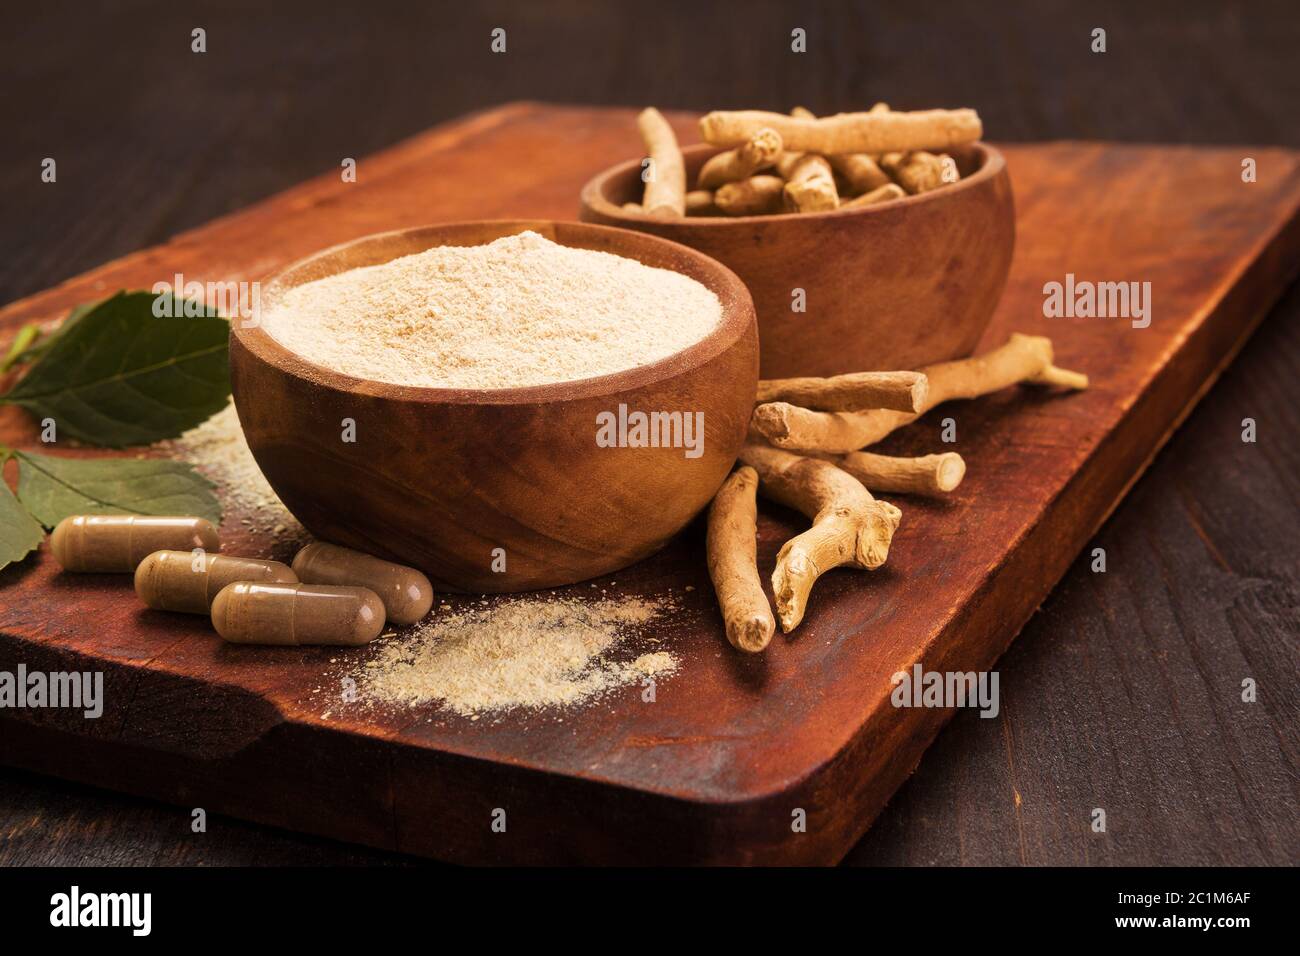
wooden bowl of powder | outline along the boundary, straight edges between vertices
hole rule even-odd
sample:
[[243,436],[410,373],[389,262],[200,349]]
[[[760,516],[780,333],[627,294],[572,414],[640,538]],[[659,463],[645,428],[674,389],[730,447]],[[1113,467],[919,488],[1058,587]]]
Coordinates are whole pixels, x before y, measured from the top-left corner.
[[288,268],[264,286],[259,319],[232,325],[230,365],[234,398],[249,446],[271,486],[302,524],[317,537],[418,567],[441,589],[481,592],[515,591],[563,585],[618,570],[658,550],[706,506],[729,471],[742,444],[756,391],[759,343],[752,301],[742,282],[729,270],[694,250],[638,232],[546,220],[447,224],[370,236],[319,253]]
[[[1014,208],[1009,175],[999,150],[979,142],[949,150],[961,172],[959,181],[932,191],[875,205],[818,212],[737,217],[705,216],[660,220],[621,207],[642,198],[641,161],[632,160],[606,170],[589,181],[580,193],[582,220],[641,231],[687,245],[723,263],[741,277],[753,296],[762,340],[761,377],[827,376],[858,371],[910,369],[971,354],[991,319],[1007,279],[1014,243]],[[721,150],[704,144],[683,148],[688,183],[695,183],[700,165]]]

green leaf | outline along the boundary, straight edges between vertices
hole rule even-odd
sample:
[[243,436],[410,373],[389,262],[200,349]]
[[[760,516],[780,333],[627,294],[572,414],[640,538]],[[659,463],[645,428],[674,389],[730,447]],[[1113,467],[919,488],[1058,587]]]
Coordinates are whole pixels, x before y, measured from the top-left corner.
[[14,453],[20,462],[18,498],[41,524],[50,529],[68,515],[110,513],[202,516],[218,524],[221,514],[220,504],[212,492],[214,485],[185,463],[163,459],[133,459],[111,458],[73,459],[19,451]]
[[0,400],[21,406],[39,418],[53,418],[61,434],[92,444],[114,447],[152,443],[177,436],[224,408],[229,395],[228,322],[212,314],[157,318],[152,312],[157,296],[148,292],[121,292],[86,310],[74,310],[55,337],[44,348],[23,379]]
[[7,360],[9,367],[16,365],[29,364],[45,352],[65,333],[74,327],[77,321],[101,303],[88,303],[75,306],[58,326],[42,336],[38,325],[36,339],[20,350],[15,349]]
[[15,336],[4,358],[0,363],[0,374],[6,373],[16,364],[27,361],[36,347],[35,343],[41,334],[40,324],[34,323],[28,323],[21,328]]
[[15,561],[19,561],[39,546],[44,536],[41,525],[31,517],[15,497],[5,482],[0,476],[0,570]]

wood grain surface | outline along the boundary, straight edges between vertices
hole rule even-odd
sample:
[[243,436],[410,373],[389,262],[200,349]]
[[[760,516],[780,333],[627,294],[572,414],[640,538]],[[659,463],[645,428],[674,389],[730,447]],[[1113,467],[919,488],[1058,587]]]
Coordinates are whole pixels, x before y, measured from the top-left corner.
[[[496,862],[583,861],[827,862],[841,857],[915,765],[950,712],[892,707],[890,675],[919,661],[929,670],[981,670],[990,667],[1203,388],[1232,356],[1291,276],[1300,250],[1300,160],[1284,151],[1259,151],[1260,162],[1285,173],[1266,183],[1242,185],[1232,151],[1068,143],[1006,149],[1021,204],[1019,253],[985,345],[998,344],[1013,330],[1053,335],[1059,364],[1091,372],[1096,386],[1076,396],[1013,392],[952,408],[970,475],[950,503],[908,503],[890,564],[872,575],[838,571],[820,583],[804,627],[757,659],[738,660],[724,647],[694,534],[618,576],[621,589],[648,595],[680,590],[684,609],[653,632],[683,658],[682,675],[665,683],[651,708],[633,691],[559,724],[515,714],[477,725],[442,713],[371,712],[323,703],[312,692],[357,668],[367,652],[226,648],[198,622],[139,611],[129,588],[57,574],[46,556],[16,570],[0,613],[3,659],[52,670],[56,661],[81,660],[106,671],[107,718],[95,724],[52,711],[5,714],[0,756],[9,762],[264,821],[445,859]],[[453,220],[479,205],[525,205],[524,214],[559,217],[573,203],[587,163],[608,162],[623,149],[632,113],[521,104],[437,129],[370,161],[371,176],[353,186],[325,177],[0,312],[5,327],[70,304],[99,286],[146,286],[176,271],[205,279],[257,278],[299,255],[301,243],[407,225],[415,215]],[[1041,315],[1042,284],[1069,271],[1098,278],[1151,280],[1160,318],[1141,330],[1119,320],[1047,320]],[[502,189],[443,193],[446,168],[480,168],[521,151],[549,158]],[[778,511],[759,528],[763,567],[799,524]],[[915,452],[936,442],[934,415],[885,447]],[[495,839],[486,821],[502,803],[510,803],[511,839]],[[0,436],[21,441],[23,425],[13,411],[0,421]],[[1073,201],[1086,184],[1104,179],[1108,189],[1089,205]],[[795,808],[807,811],[808,833],[792,834],[788,821]],[[593,814],[616,821],[609,829],[588,826]]]
[[[932,7],[871,3],[801,6],[759,0],[746,5],[742,32],[729,5],[664,2],[654,43],[645,43],[644,24],[613,5],[580,3],[378,7],[346,18],[304,3],[192,5],[137,1],[99,9],[58,1],[11,10],[4,68],[14,94],[0,99],[7,139],[0,160],[6,227],[0,234],[0,300],[12,300],[199,223],[468,109],[526,95],[567,101],[784,108],[798,101],[822,113],[887,98],[899,108],[976,105],[995,139],[1098,138],[1144,142],[1300,144],[1292,52],[1300,40],[1300,21],[1290,3],[1023,3]],[[1092,575],[1081,558],[1000,664],[1005,705],[999,720],[957,717],[848,863],[1268,863],[1296,859],[1296,693],[1296,408],[1300,403],[1300,294],[1293,290],[1097,538],[1112,555],[1108,574]],[[214,816],[206,834],[192,834],[188,811],[12,770],[0,770],[0,863],[348,863],[393,860],[390,855]],[[1238,715],[1204,706],[1215,673],[1245,660],[1259,677],[1268,732],[1243,732]],[[473,39],[501,22],[511,27],[511,56],[492,59]],[[1111,809],[1111,834],[1093,834],[1080,824],[1102,793]],[[208,28],[217,56],[188,58],[189,31],[198,21]],[[814,38],[808,58],[789,56],[783,39],[795,20]],[[1248,413],[1266,422],[1259,445],[1242,448],[1239,422]],[[1107,27],[1112,49],[1103,57],[1085,53],[1086,35],[1099,23]],[[38,161],[59,156],[59,187],[38,183]],[[1099,675],[1105,693],[1076,693],[1078,667]],[[170,64],[166,83],[155,82],[160,56]]]

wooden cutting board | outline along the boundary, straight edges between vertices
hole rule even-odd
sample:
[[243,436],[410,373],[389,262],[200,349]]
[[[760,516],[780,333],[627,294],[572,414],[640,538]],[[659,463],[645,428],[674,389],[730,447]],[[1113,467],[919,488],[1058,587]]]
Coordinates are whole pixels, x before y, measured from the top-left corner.
[[[598,584],[623,593],[676,596],[682,604],[641,642],[677,653],[683,664],[647,704],[636,686],[582,709],[472,721],[436,709],[380,713],[336,701],[339,677],[366,660],[367,649],[255,649],[224,646],[199,619],[141,610],[127,578],[62,575],[45,552],[0,573],[0,670],[103,670],[106,712],[96,721],[58,710],[0,710],[0,761],[213,812],[454,861],[828,863],[842,857],[917,763],[952,711],[892,707],[890,676],[917,663],[936,671],[989,669],[1180,421],[1235,354],[1297,271],[1300,255],[1300,154],[1274,149],[1055,143],[1006,147],[1018,208],[1018,239],[1009,285],[982,348],[1000,344],[1012,330],[1051,335],[1059,364],[1089,372],[1095,387],[1069,397],[1015,389],[981,401],[948,405],[889,442],[900,453],[959,449],[970,467],[964,485],[942,504],[896,498],[905,515],[885,570],[836,571],[818,583],[805,624],[759,657],[740,657],[724,641],[706,573],[698,523],[658,556]],[[0,310],[0,342],[31,318],[54,318],[76,303],[181,274],[200,281],[256,279],[314,250],[368,233],[446,220],[529,217],[576,218],[578,189],[593,172],[639,152],[632,111],[524,105],[512,104],[433,129],[360,163],[356,184],[342,184],[336,171],[150,249],[126,257]],[[1082,280],[1152,282],[1153,322],[1143,330],[1116,319],[1044,319],[1042,286],[1068,273]],[[766,574],[781,543],[803,526],[795,515],[764,505],[759,560]],[[272,553],[271,541],[243,532],[240,513],[226,516],[228,551]],[[37,434],[21,412],[0,409],[0,442],[35,445]],[[957,445],[940,444],[938,420],[957,420]],[[1258,183],[1241,182],[1242,158],[1257,160]],[[684,142],[696,140],[688,115],[674,117]],[[797,809],[807,813],[806,833],[791,828]],[[491,827],[497,808],[506,810],[506,832]]]

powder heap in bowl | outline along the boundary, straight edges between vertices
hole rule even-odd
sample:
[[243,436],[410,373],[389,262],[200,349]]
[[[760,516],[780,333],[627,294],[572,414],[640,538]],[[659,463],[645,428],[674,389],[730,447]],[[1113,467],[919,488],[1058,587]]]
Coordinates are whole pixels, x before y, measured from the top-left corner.
[[705,338],[721,321],[722,306],[715,293],[690,277],[608,253],[565,247],[528,230],[478,247],[441,246],[378,265],[355,269],[290,288],[267,307],[262,325],[274,340],[311,362],[355,377],[408,386],[485,389],[539,385],[605,375],[657,362]]

